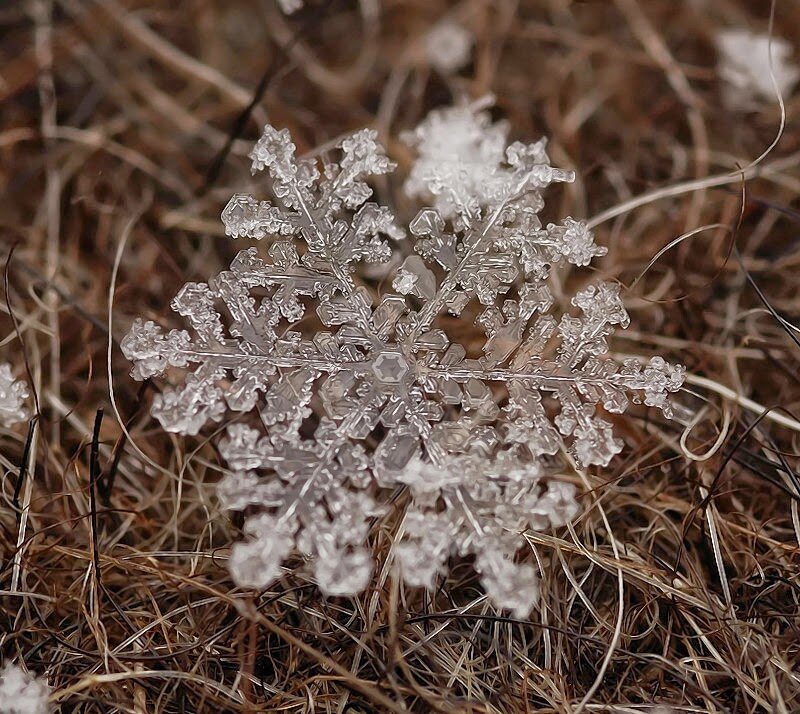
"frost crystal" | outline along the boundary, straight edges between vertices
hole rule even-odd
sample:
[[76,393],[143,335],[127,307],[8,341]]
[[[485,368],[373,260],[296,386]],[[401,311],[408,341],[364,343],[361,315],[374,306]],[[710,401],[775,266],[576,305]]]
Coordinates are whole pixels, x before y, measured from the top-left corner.
[[11,663],[7,663],[0,673],[0,714],[46,714],[49,710],[48,701],[49,689],[46,683]]
[[[644,365],[632,359],[620,365],[607,357],[607,340],[615,327],[629,324],[616,284],[589,285],[574,295],[572,312],[556,318],[547,275],[559,263],[583,266],[602,253],[585,223],[571,218],[541,226],[542,190],[553,181],[572,181],[573,173],[551,167],[543,143],[505,145],[507,131],[474,106],[434,112],[411,136],[421,155],[409,178],[409,192],[433,198],[434,207],[421,209],[408,227],[414,243],[391,280],[392,290],[378,295],[354,276],[357,263],[388,262],[395,244],[406,238],[389,209],[374,202],[367,179],[394,169],[371,130],[359,131],[339,144],[339,163],[298,160],[289,133],[267,126],[251,155],[254,171],[269,171],[275,202],[235,194],[221,215],[229,236],[270,240],[265,256],[254,247],[241,251],[229,268],[205,283],[188,283],[171,303],[192,329],[165,331],[154,323],[137,320],[121,344],[138,380],[177,370],[188,373],[181,385],[154,398],[152,413],[168,431],[192,434],[232,413],[247,413],[228,426],[219,448],[230,470],[218,489],[223,506],[252,513],[245,525],[246,540],[233,546],[230,566],[237,583],[263,589],[280,576],[283,561],[297,551],[310,559],[318,586],[329,595],[351,595],[366,588],[372,573],[372,554],[365,546],[374,519],[386,513],[392,492],[405,487],[411,499],[394,553],[407,583],[432,588],[453,554],[472,555],[490,599],[520,616],[527,615],[536,599],[537,577],[532,565],[516,561],[521,531],[562,526],[578,513],[573,486],[543,478],[548,464],[563,447],[582,465],[606,465],[623,447],[598,409],[621,414],[632,400],[670,411],[667,395],[681,387],[684,372],[656,357]],[[471,354],[454,337],[452,325],[474,322],[486,333],[481,355]]]
[[473,43],[473,35],[465,28],[456,22],[444,20],[434,25],[425,37],[425,53],[432,66],[443,75],[449,75],[459,71],[469,62]]
[[731,109],[748,109],[757,108],[761,100],[775,100],[775,92],[770,71],[770,51],[772,59],[772,72],[784,100],[788,100],[791,92],[800,77],[800,70],[791,63],[792,47],[786,40],[772,37],[771,43],[768,34],[757,34],[745,29],[731,28],[719,32],[716,37],[716,43],[719,54],[718,69],[720,77],[725,84],[723,98]]
[[9,426],[27,419],[28,413],[25,404],[28,394],[28,388],[25,382],[14,378],[11,368],[9,364],[1,364],[0,369],[0,425]]

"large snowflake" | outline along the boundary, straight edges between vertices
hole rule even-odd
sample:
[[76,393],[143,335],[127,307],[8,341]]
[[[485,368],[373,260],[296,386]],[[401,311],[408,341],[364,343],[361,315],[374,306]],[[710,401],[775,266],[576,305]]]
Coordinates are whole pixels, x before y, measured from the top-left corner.
[[[156,396],[151,412],[168,431],[191,434],[238,411],[219,447],[230,469],[219,489],[225,507],[248,510],[247,540],[233,546],[231,572],[241,585],[263,588],[280,576],[282,561],[296,550],[310,557],[318,586],[329,595],[354,594],[370,582],[373,556],[364,546],[372,523],[398,488],[406,487],[410,501],[394,552],[408,584],[432,587],[452,554],[473,555],[488,594],[498,605],[525,616],[536,599],[537,580],[533,566],[515,561],[522,531],[562,525],[578,513],[572,486],[544,479],[544,464],[565,447],[581,465],[606,465],[623,447],[598,409],[621,414],[632,399],[669,412],[667,395],[681,387],[683,371],[656,357],[644,364],[632,359],[620,365],[606,356],[608,335],[629,323],[615,283],[584,287],[572,300],[576,314],[553,317],[548,275],[561,262],[583,267],[603,252],[584,223],[568,218],[558,224],[541,225],[542,190],[555,181],[573,181],[573,173],[551,167],[543,143],[506,145],[506,126],[493,124],[477,105],[433,112],[407,139],[419,154],[406,191],[431,201],[408,225],[414,247],[393,271],[392,292],[379,293],[356,277],[356,263],[390,262],[394,244],[406,238],[390,209],[372,202],[368,179],[394,170],[372,130],[359,131],[340,143],[339,163],[298,159],[288,131],[267,126],[251,155],[254,171],[268,170],[275,202],[235,194],[221,215],[229,236],[270,240],[266,257],[253,247],[240,252],[228,269],[205,283],[188,283],[171,303],[192,329],[164,331],[153,322],[136,321],[121,346],[139,380],[177,368],[186,375],[181,386]],[[471,354],[452,335],[475,321],[486,334],[481,353]]]

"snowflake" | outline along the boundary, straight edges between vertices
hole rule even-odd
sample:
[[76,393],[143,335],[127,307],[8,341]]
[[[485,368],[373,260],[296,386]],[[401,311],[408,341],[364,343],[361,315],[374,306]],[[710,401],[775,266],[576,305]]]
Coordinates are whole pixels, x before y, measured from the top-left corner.
[[0,369],[0,425],[9,426],[27,419],[28,413],[25,404],[28,394],[28,388],[25,382],[14,378],[11,368],[9,364],[1,364]]
[[[719,54],[718,69],[721,78],[725,84],[723,95],[726,104],[733,109],[748,109],[757,108],[760,100],[774,100],[776,95],[772,80],[773,76],[784,100],[788,100],[791,92],[800,77],[800,70],[789,61],[793,50],[785,39],[770,37],[766,34],[757,34],[745,29],[730,28],[717,32],[716,43]],[[770,70],[770,53],[772,59],[772,75]]]
[[443,75],[447,76],[459,71],[469,62],[474,39],[471,33],[463,26],[453,21],[444,20],[435,24],[427,34],[424,40],[425,53],[432,66]]
[[[221,215],[229,236],[270,240],[266,257],[252,247],[241,251],[228,269],[205,283],[188,283],[171,303],[192,329],[165,331],[154,323],[136,320],[121,346],[139,380],[178,370],[186,374],[181,386],[154,397],[152,413],[168,431],[195,435],[206,425],[242,413],[227,429],[219,449],[230,470],[218,489],[223,506],[252,513],[245,524],[246,540],[234,546],[229,566],[239,585],[264,589],[280,576],[282,561],[297,551],[309,558],[320,590],[334,596],[363,591],[372,576],[372,553],[364,546],[374,519],[386,512],[391,492],[405,487],[411,499],[394,552],[407,583],[431,588],[452,554],[472,555],[490,599],[522,617],[536,600],[537,578],[532,566],[515,560],[522,530],[562,526],[578,513],[572,486],[543,479],[548,460],[566,448],[581,465],[607,465],[623,446],[597,408],[621,414],[632,400],[670,412],[667,395],[680,387],[684,372],[656,356],[644,365],[632,359],[619,364],[607,357],[609,334],[629,323],[615,283],[590,284],[573,297],[574,313],[555,318],[547,277],[554,264],[583,266],[602,253],[585,223],[570,218],[543,227],[537,216],[543,205],[541,191],[552,182],[573,180],[573,173],[551,167],[543,143],[505,145],[506,127],[494,125],[477,105],[433,113],[413,135],[421,155],[407,184],[410,193],[434,199],[408,224],[414,247],[394,273],[391,291],[379,294],[355,278],[356,263],[387,262],[406,236],[389,209],[372,201],[367,179],[394,170],[372,131],[362,130],[341,142],[339,163],[298,159],[288,131],[267,126],[251,155],[254,171],[268,170],[276,202],[235,194]],[[485,333],[481,356],[471,355],[446,327],[474,321]],[[476,152],[453,154],[464,145],[478,147]]]
[[0,673],[0,714],[45,714],[50,710],[48,703],[49,689],[46,683],[12,663],[7,663]]

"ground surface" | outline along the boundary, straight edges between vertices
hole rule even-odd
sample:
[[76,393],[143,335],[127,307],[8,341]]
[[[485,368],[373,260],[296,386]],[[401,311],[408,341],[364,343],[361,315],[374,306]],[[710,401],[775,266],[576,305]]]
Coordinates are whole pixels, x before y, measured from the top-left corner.
[[[730,171],[755,161],[778,134],[781,116],[776,100],[748,113],[725,110],[715,65],[714,32],[729,24],[767,30],[770,3],[729,0],[526,0],[317,2],[286,20],[270,1],[41,0],[0,7],[0,256],[7,275],[0,358],[28,371],[39,397],[40,419],[26,453],[26,426],[0,432],[3,498],[0,509],[0,652],[46,675],[64,712],[381,711],[506,712],[641,711],[660,702],[679,711],[790,712],[800,709],[797,446],[800,411],[797,339],[790,323],[798,318],[799,99],[786,98],[786,130],[746,183]],[[572,529],[530,538],[545,566],[541,605],[528,623],[509,620],[484,604],[470,563],[454,563],[449,580],[431,597],[380,579],[359,599],[324,599],[300,573],[289,572],[277,587],[258,597],[233,587],[224,564],[239,523],[219,511],[213,494],[220,461],[207,439],[169,439],[146,414],[154,388],[133,382],[117,344],[135,315],[166,316],[168,300],[187,279],[203,279],[219,270],[238,249],[221,236],[218,214],[233,191],[251,188],[246,153],[264,120],[290,128],[303,152],[366,124],[378,128],[401,174],[378,190],[396,196],[410,158],[397,137],[437,105],[490,92],[517,139],[549,135],[554,162],[577,169],[581,181],[550,199],[554,214],[592,217],[619,206],[619,215],[598,226],[598,241],[610,248],[592,276],[622,281],[633,326],[613,342],[615,353],[657,353],[686,365],[691,376],[681,402],[698,414],[690,434],[641,410],[617,422],[627,447],[608,469],[590,472],[584,514]],[[448,80],[431,70],[418,40],[447,11],[477,37],[473,63]],[[774,34],[800,41],[800,5],[778,0]],[[723,176],[703,190],[677,190],[636,206],[629,199],[705,176]],[[373,532],[377,569],[383,566],[396,519],[387,518]],[[98,488],[90,488],[92,432],[98,409],[106,410],[99,433]],[[641,276],[661,248],[699,226],[711,226],[671,247]],[[129,424],[133,443],[123,440],[119,419]],[[115,407],[109,391],[109,345]]]

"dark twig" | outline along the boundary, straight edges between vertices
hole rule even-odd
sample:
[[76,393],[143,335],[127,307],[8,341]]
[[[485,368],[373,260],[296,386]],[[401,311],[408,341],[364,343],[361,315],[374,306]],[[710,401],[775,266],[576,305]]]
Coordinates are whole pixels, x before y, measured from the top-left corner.
[[100,474],[98,482],[98,490],[104,505],[109,507],[111,493],[113,489],[118,469],[128,438],[129,430],[133,422],[141,412],[144,394],[151,384],[151,379],[146,379],[140,386],[137,392],[135,409],[126,420],[124,429],[118,438],[113,448],[110,462],[106,470]]
[[92,541],[92,554],[96,578],[96,582],[100,583],[100,572],[98,538],[97,497],[98,480],[100,475],[99,460],[99,451],[100,431],[103,419],[104,409],[98,408],[96,415],[91,444],[89,469],[90,489],[90,506]]
[[30,421],[19,470],[12,497],[12,503],[16,513],[18,527],[22,513],[22,509],[20,501],[20,496],[23,484],[26,477],[35,431],[38,423],[38,417],[34,416]]

